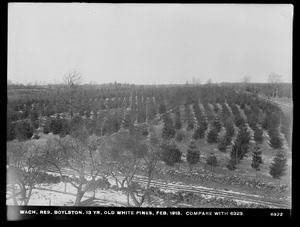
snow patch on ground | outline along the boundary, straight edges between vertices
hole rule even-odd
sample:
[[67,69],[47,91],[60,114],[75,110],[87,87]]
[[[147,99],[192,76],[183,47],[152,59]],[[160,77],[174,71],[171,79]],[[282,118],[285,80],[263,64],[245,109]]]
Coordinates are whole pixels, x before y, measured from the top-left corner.
[[[32,190],[32,195],[29,201],[28,205],[55,206],[73,206],[76,198],[77,189],[69,183],[66,184],[66,192],[64,194],[65,184],[62,182],[55,184],[40,184],[38,188]],[[121,191],[116,191],[109,189],[103,190],[97,189],[95,194],[95,198],[101,200],[96,202],[96,204],[107,206],[114,205],[118,206],[127,204],[127,196]],[[82,200],[83,201],[88,198],[93,196],[93,192],[89,191],[91,192],[86,192]],[[12,198],[6,200],[6,205],[14,205]],[[133,200],[129,199],[129,203],[133,204]]]

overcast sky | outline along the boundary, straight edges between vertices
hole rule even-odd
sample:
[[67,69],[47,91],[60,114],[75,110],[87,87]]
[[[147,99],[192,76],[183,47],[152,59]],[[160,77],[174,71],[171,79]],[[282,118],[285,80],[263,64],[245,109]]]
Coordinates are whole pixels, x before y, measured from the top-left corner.
[[251,82],[266,82],[269,73],[273,72],[281,74],[284,82],[292,82],[292,37],[293,9],[292,5],[279,5],[205,4],[134,4],[42,3],[9,3],[8,8],[8,79],[14,82],[25,83],[39,81],[48,83],[61,82],[64,75],[70,71],[77,70],[83,74],[84,82],[106,83],[113,82],[144,84],[159,84],[184,83],[198,77],[203,84],[210,78],[215,82],[239,82],[243,76],[247,75],[251,77]]

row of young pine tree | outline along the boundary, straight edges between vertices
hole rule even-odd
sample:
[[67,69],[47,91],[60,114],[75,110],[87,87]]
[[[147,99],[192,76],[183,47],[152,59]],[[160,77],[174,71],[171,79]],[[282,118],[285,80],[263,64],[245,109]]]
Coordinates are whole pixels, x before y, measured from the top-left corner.
[[[219,139],[218,135],[221,129],[222,125],[218,118],[216,115],[214,120],[211,124],[211,128],[206,135],[207,141],[210,144],[218,143],[218,148],[220,152],[226,152],[227,148],[231,145],[230,160],[226,167],[230,170],[235,170],[238,163],[246,156],[250,149],[250,134],[248,126],[245,119],[242,118],[239,109],[237,107],[235,111],[230,110],[229,105],[223,104],[222,108],[223,112],[220,118],[223,118],[224,125],[226,132],[224,136]],[[285,174],[287,160],[283,150],[281,150],[283,146],[283,139],[280,134],[278,128],[274,127],[271,127],[268,132],[270,137],[269,144],[273,149],[279,149],[273,163],[270,168],[270,173],[275,179]],[[189,109],[185,104],[185,115],[187,116],[192,115],[195,119],[187,117],[187,130],[195,128],[193,139],[196,140],[204,137],[207,129],[207,118],[199,108],[198,110],[199,105],[196,104],[194,109],[195,113],[191,114]],[[177,129],[177,135],[181,135],[180,130],[182,124],[180,120],[180,112],[177,108],[175,112],[175,117],[174,128],[171,116],[170,114],[166,114],[163,119],[164,121],[164,126],[162,132],[162,137],[167,140],[174,139]],[[253,149],[252,168],[259,170],[259,165],[262,164],[261,152],[259,147],[263,140],[263,129],[257,124],[251,128],[254,129],[254,137],[255,145]],[[190,149],[187,152],[187,160],[191,165],[197,163],[198,157],[199,155],[194,147],[196,145],[191,145]],[[231,120],[233,115],[232,112],[235,112],[239,119],[243,119],[242,121],[237,128],[237,137],[234,143],[232,141],[235,134],[235,126],[234,121]],[[207,158],[207,164],[214,165],[217,163],[215,155]],[[199,116],[197,118],[193,116]]]
[[[218,143],[218,148],[221,152],[225,152],[228,146],[232,144],[232,140],[235,134],[235,128],[241,128],[247,123],[254,132],[254,139],[257,144],[262,144],[264,139],[263,132],[263,128],[258,124],[248,123],[247,115],[243,116],[237,105],[230,105],[223,103],[222,107],[223,108],[213,112],[206,102],[201,109],[199,103],[193,103],[192,108],[188,104],[184,105],[184,114],[185,118],[183,119],[186,123],[186,131],[194,129],[193,139],[197,140],[206,137],[207,142],[210,144]],[[182,128],[182,117],[179,108],[174,109],[174,116],[172,119],[171,113],[165,113],[163,117],[164,125],[162,132],[162,137],[166,139],[172,139],[176,136],[176,140],[180,142],[184,136],[182,131],[179,130]],[[268,129],[269,141],[269,145],[274,149],[282,149],[284,139],[281,135],[278,125],[275,124]],[[224,126],[226,133],[222,138],[219,138],[219,134],[222,128]],[[208,129],[209,122],[211,126],[209,130]],[[214,118],[209,118],[212,114]]]
[[[173,166],[177,163],[182,163],[182,152],[177,146],[175,140],[172,140],[168,143],[166,142],[162,144],[161,149],[161,159],[165,164],[169,166]],[[279,179],[286,174],[287,164],[287,156],[283,150],[279,150],[273,160],[270,166],[269,173],[274,179]],[[239,139],[235,144],[233,150],[230,155],[230,159],[226,167],[231,171],[235,170],[237,168],[236,166],[245,154],[244,152],[248,153],[245,147],[245,139],[242,143]],[[192,170],[194,165],[200,162],[200,149],[196,145],[195,141],[192,140],[187,150],[186,160],[190,166],[190,170]],[[252,151],[252,159],[251,166],[254,170],[259,171],[261,166],[263,163],[262,152],[258,144],[255,144]],[[218,165],[218,161],[216,155],[210,154],[206,159],[206,164],[214,167]]]

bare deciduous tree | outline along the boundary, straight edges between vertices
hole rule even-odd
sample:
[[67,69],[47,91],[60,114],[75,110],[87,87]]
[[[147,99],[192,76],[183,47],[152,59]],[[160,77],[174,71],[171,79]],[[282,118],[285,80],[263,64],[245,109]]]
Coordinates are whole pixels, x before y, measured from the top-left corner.
[[272,84],[276,84],[281,82],[282,81],[281,77],[282,79],[282,76],[276,73],[270,73],[268,76],[268,82]]
[[61,97],[61,103],[60,103],[63,107],[67,108],[71,120],[73,119],[75,110],[76,111],[78,111],[79,107],[77,102],[79,101],[77,98],[79,85],[82,83],[82,74],[79,72],[75,70],[72,72],[70,72],[64,76],[64,83],[66,90],[65,88],[64,93]]
[[[49,165],[52,164],[60,174],[62,179],[64,179],[64,181],[69,183],[77,189],[76,199],[74,205],[76,206],[80,205],[81,200],[84,195],[87,191],[94,190],[94,197],[95,195],[95,187],[96,177],[100,175],[100,161],[97,157],[99,152],[97,149],[98,143],[98,138],[95,136],[89,136],[85,129],[80,128],[75,131],[71,132],[70,136],[66,136],[65,138],[55,139],[56,145],[55,145],[57,153],[51,151],[47,157],[47,161]],[[68,171],[73,177],[64,178],[63,171]],[[91,180],[86,179],[91,176]]]
[[64,81],[65,85],[69,86],[71,88],[75,86],[80,85],[82,82],[82,73],[75,70],[72,72],[67,73],[69,74],[64,75]]
[[37,184],[36,178],[38,173],[45,168],[43,160],[39,154],[40,148],[31,143],[27,142],[18,142],[8,142],[7,151],[7,185],[8,189],[12,192],[11,196],[13,200],[15,205],[28,205],[28,203],[32,194],[32,190],[34,189]]
[[279,88],[278,84],[282,82],[282,76],[279,74],[273,72],[268,75],[268,83],[270,83],[272,87],[272,95],[273,97],[277,96],[278,92],[278,88]]
[[[137,138],[131,134],[130,134],[128,130],[122,130],[117,133],[113,135],[110,139],[110,147],[109,151],[110,157],[110,175],[115,179],[117,187],[122,188],[126,191],[127,195],[127,205],[130,206],[129,197],[133,200],[134,206],[139,207],[144,203],[146,198],[150,204],[150,188],[154,175],[159,158],[159,141],[151,131],[146,140],[135,139]],[[139,170],[143,168],[146,174],[147,178],[146,185],[141,188],[141,190],[137,190],[135,186],[134,178]]]

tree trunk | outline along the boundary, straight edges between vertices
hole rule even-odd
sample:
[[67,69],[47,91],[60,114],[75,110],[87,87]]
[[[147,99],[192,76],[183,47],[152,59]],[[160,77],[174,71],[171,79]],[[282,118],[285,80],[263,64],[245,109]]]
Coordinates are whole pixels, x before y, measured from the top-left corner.
[[80,189],[78,189],[75,202],[74,206],[79,206],[82,198],[84,194],[84,192]]
[[127,206],[129,207],[130,206],[129,201],[129,189],[127,189]]
[[19,186],[21,191],[20,194],[21,192],[22,201],[20,205],[24,202],[25,204],[26,200],[26,190],[25,185],[24,185],[21,183],[19,183]]
[[149,205],[150,203],[150,195],[149,190],[151,182],[151,171],[148,175],[148,179],[146,189],[146,193],[145,193],[148,200]]
[[12,183],[12,196],[14,204],[14,205],[18,205],[18,203],[16,199],[15,187],[15,183]]
[[74,206],[79,206],[82,198],[85,192],[82,190],[82,182],[80,182],[79,187],[77,189],[77,193],[75,202]]
[[27,197],[24,205],[28,205],[28,203],[32,193],[32,187],[29,188],[31,189],[29,189]]
[[96,190],[95,180],[95,176],[92,176],[92,178],[93,184],[92,182],[93,190],[93,198],[95,198]]
[[140,207],[141,205],[136,198],[133,192],[129,189],[128,188],[128,192],[134,203],[136,207]]

